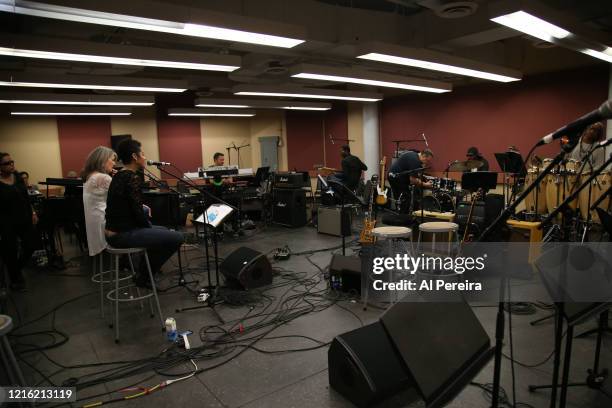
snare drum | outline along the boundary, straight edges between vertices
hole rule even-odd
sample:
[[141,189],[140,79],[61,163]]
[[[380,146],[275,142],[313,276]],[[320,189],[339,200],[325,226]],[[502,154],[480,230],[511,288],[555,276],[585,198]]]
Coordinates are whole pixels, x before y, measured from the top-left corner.
[[[589,206],[592,206],[608,189],[612,181],[610,172],[603,172],[591,181],[590,188],[591,191],[589,203],[589,186],[586,186],[579,194],[580,210],[582,218],[586,221]],[[607,210],[609,205],[609,197],[601,202],[598,207]],[[598,224],[600,221],[596,211],[591,211],[591,219]],[[580,178],[582,184],[590,177],[590,174],[582,174]]]

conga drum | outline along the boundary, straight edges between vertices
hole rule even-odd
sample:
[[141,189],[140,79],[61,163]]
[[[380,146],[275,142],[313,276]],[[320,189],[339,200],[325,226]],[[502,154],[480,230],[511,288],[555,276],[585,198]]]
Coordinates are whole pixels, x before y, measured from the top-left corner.
[[[539,185],[526,196],[525,203],[526,211],[530,213],[536,212],[541,215],[547,211],[546,202],[546,183],[544,179]],[[525,178],[525,188],[531,185],[535,180],[541,171],[540,167],[532,166],[527,170],[527,174]],[[537,210],[536,207],[536,200],[537,202]]]
[[[602,173],[590,182],[590,202],[589,199],[589,185],[579,192],[580,211],[582,218],[586,221],[588,214],[588,208],[594,204],[608,189],[612,181],[611,177],[611,173],[608,171]],[[599,208],[608,209],[609,205],[609,196],[598,205]],[[596,211],[591,211],[591,219],[598,224],[600,221]],[[586,173],[580,176],[581,183],[584,183],[592,174]]]

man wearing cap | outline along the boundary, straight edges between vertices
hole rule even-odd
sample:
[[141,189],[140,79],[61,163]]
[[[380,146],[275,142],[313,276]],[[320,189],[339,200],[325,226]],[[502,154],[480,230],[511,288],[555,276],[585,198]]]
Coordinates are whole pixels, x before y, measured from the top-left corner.
[[489,165],[488,161],[484,158],[478,150],[477,147],[471,146],[467,151],[466,156],[467,160],[474,160],[481,161],[483,164],[474,171],[488,171],[489,169]]

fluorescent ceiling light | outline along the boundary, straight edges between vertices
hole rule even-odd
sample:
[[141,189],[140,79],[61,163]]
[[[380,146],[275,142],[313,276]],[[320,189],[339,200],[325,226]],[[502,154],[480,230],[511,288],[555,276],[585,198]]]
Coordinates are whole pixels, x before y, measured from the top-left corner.
[[71,75],[45,76],[8,73],[10,74],[0,75],[0,86],[13,87],[58,88],[69,89],[106,90],[126,91],[159,92],[182,92],[187,89],[185,82],[173,80],[136,78],[126,77],[90,77]]
[[607,48],[607,50],[602,52],[603,51],[598,51],[591,49],[585,49],[581,50],[581,52],[587,55],[612,63],[612,52],[609,52],[610,48]]
[[327,103],[286,101],[278,100],[243,99],[202,98],[198,98],[195,102],[195,107],[205,107],[209,108],[213,107],[232,108],[237,108],[241,109],[248,108],[277,109],[308,110],[320,110],[322,111],[331,109],[331,104]]
[[403,89],[417,91],[437,93],[442,93],[451,91],[452,85],[443,82],[426,80],[415,78],[360,70],[336,68],[306,64],[301,64],[291,69],[292,77],[337,82],[352,83],[375,86]]
[[510,69],[454,56],[434,51],[423,49],[399,46],[380,42],[369,42],[359,48],[357,58],[425,69],[456,74],[490,80],[504,82],[508,82],[520,80],[522,76],[520,72]]
[[488,4],[490,19],[495,22],[534,37],[574,51],[582,53],[612,63],[612,50],[608,45],[611,39],[603,33],[589,29],[572,15],[561,13],[534,0],[504,0]]
[[219,110],[208,109],[186,108],[177,108],[173,109],[168,109],[168,116],[181,116],[204,117],[251,117],[255,116],[255,111],[245,110],[217,109]]
[[284,106],[283,109],[292,110],[306,110],[319,111],[323,111],[331,109],[332,108],[324,108],[306,107],[287,106]]
[[290,86],[243,85],[239,85],[233,88],[234,94],[239,95],[266,96],[290,97],[314,99],[335,100],[359,101],[366,102],[376,102],[383,99],[383,95],[378,93],[350,91]]
[[[291,48],[305,41],[299,39],[244,30],[225,28],[216,25],[196,24],[192,22],[204,14],[204,18],[211,16],[218,21],[223,17],[220,13],[208,12],[199,15],[192,9],[171,5],[166,9],[151,6],[140,9],[142,14],[162,16],[178,16],[183,10],[186,18],[192,19],[191,23],[179,22],[141,16],[136,16],[120,13],[124,11],[128,13],[137,8],[132,0],[126,3],[131,4],[99,4],[84,1],[76,3],[80,5],[84,3],[92,9],[54,5],[38,2],[18,0],[0,0],[0,11],[4,11],[33,16],[58,19],[78,22],[152,31],[245,43],[286,48]],[[258,26],[263,27],[267,25],[282,25],[262,21]],[[109,8],[112,12],[119,9],[118,13],[108,12]],[[282,24],[285,29],[291,26]],[[111,3],[109,2],[96,2],[100,3]]]
[[[0,55],[28,58],[113,64],[199,70],[230,72],[240,68],[241,58],[237,56],[164,49],[80,41],[63,40],[12,35],[5,35],[0,38]],[[66,52],[79,49],[79,53]]]
[[41,105],[77,105],[100,106],[152,106],[155,98],[147,96],[117,95],[92,95],[70,94],[36,93],[0,93],[0,104],[18,104]]
[[15,108],[11,110],[11,115],[16,116],[128,116],[132,114],[131,110],[124,108],[82,108],[76,107],[72,108],[52,107],[47,107],[39,108],[33,107],[35,108]]
[[558,39],[562,39],[570,35],[570,32],[564,29],[539,18],[523,11],[518,11],[513,13],[493,18],[491,20],[497,23],[527,34],[545,41],[552,42],[554,38]]

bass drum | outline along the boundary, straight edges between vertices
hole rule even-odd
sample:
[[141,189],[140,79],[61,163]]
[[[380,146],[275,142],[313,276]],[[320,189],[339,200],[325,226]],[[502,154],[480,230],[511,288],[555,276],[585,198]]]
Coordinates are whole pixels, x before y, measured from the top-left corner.
[[455,212],[455,207],[453,197],[447,193],[437,192],[433,195],[423,197],[423,209],[426,210],[436,212]]

